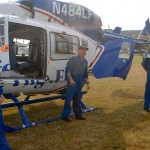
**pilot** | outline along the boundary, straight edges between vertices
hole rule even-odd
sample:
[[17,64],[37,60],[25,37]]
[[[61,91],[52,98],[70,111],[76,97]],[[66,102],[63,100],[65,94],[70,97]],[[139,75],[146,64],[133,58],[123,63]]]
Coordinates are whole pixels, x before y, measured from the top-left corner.
[[73,98],[73,110],[75,115],[75,119],[79,120],[83,120],[87,119],[83,117],[82,114],[82,109],[80,103],[82,96],[82,88],[85,82],[87,84],[87,88],[89,89],[88,72],[88,63],[86,59],[84,58],[86,54],[87,49],[88,50],[87,46],[80,46],[78,50],[78,55],[73,57],[68,61],[66,69],[67,75],[67,86],[66,97],[63,111],[61,116],[63,121],[71,121],[69,118],[69,116],[71,112],[71,101]]
[[[10,148],[9,147],[5,137],[3,130],[4,121],[3,120],[2,109],[0,105],[0,149],[1,150],[13,150]],[[2,103],[4,99],[3,92],[3,88],[4,87],[0,86],[0,104]]]
[[144,109],[146,112],[150,112],[149,108],[150,106],[150,50],[148,53],[144,54],[142,64],[143,67],[147,73],[147,79],[145,89],[144,104]]

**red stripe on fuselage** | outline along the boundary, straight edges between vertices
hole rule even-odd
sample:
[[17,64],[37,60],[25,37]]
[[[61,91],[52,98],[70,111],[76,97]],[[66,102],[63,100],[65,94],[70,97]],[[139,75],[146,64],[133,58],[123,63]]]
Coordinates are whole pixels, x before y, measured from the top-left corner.
[[28,8],[19,4],[17,4],[19,7],[31,12],[32,12],[31,9]]
[[150,38],[148,36],[140,35],[139,38],[143,38],[148,39]]
[[62,22],[55,17],[51,15],[40,10],[35,9],[35,12],[37,12],[47,16],[57,21],[58,23],[63,24],[63,22]]
[[97,49],[99,47],[100,49],[99,53],[97,55],[94,59],[92,63],[90,64],[88,68],[92,67],[93,63],[94,64],[101,53],[103,48],[100,46],[98,46],[97,45]]

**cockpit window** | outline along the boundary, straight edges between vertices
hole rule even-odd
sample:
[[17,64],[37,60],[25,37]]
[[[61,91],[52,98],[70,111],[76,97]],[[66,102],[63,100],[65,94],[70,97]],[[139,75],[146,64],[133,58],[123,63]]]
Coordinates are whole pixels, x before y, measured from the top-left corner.
[[22,39],[14,38],[13,43],[13,45],[15,50],[15,54],[18,55],[24,55],[29,56],[29,48],[30,40]]

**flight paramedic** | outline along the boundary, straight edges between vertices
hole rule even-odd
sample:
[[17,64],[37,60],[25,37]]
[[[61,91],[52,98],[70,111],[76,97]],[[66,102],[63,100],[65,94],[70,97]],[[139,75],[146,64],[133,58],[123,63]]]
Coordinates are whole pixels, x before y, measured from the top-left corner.
[[[0,150],[11,150],[13,149],[9,148],[8,144],[3,131],[4,122],[3,119],[2,110],[1,106],[0,107]],[[1,105],[1,103],[2,103],[4,99],[3,92],[3,88],[4,87],[0,86],[0,104]]]
[[88,63],[86,59],[84,58],[86,54],[87,49],[88,50],[87,46],[80,46],[78,50],[78,55],[71,58],[68,62],[66,67],[67,77],[67,84],[66,97],[64,107],[62,114],[62,120],[67,121],[71,121],[69,118],[69,116],[71,112],[71,101],[73,98],[73,111],[75,115],[75,119],[79,120],[83,120],[87,119],[83,117],[82,114],[82,109],[80,103],[80,101],[82,97],[82,88],[84,84],[87,84],[88,89],[89,89],[88,72]]
[[150,112],[149,108],[150,106],[150,50],[148,53],[144,54],[142,64],[143,67],[147,73],[147,77],[145,89],[144,102],[144,109],[146,112]]

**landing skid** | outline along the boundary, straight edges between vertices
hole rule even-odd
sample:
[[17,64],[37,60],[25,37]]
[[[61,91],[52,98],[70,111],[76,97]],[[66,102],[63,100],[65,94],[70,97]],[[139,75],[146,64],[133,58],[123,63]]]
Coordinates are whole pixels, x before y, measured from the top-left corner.
[[[63,99],[65,98],[65,95],[54,96],[52,97],[43,98],[39,99],[29,100],[29,98],[31,97],[27,96],[24,101],[19,101],[16,97],[11,94],[7,94],[6,96],[5,94],[5,97],[13,100],[13,103],[3,104],[1,105],[2,109],[10,108],[13,107],[17,107],[19,111],[21,119],[22,119],[23,125],[15,128],[13,127],[11,127],[4,125],[4,128],[3,128],[5,132],[12,132],[26,128],[29,128],[30,127],[39,125],[48,123],[53,122],[57,120],[61,119],[61,117],[56,117],[41,121],[37,122],[29,122],[25,112],[23,108],[24,105],[27,105],[35,103],[43,102],[52,100]],[[93,111],[97,109],[95,108],[88,108],[82,100],[81,99],[81,104],[83,111],[83,113]],[[74,114],[75,113],[71,113],[70,116],[73,116]],[[81,94],[85,94],[88,92],[86,91]]]

